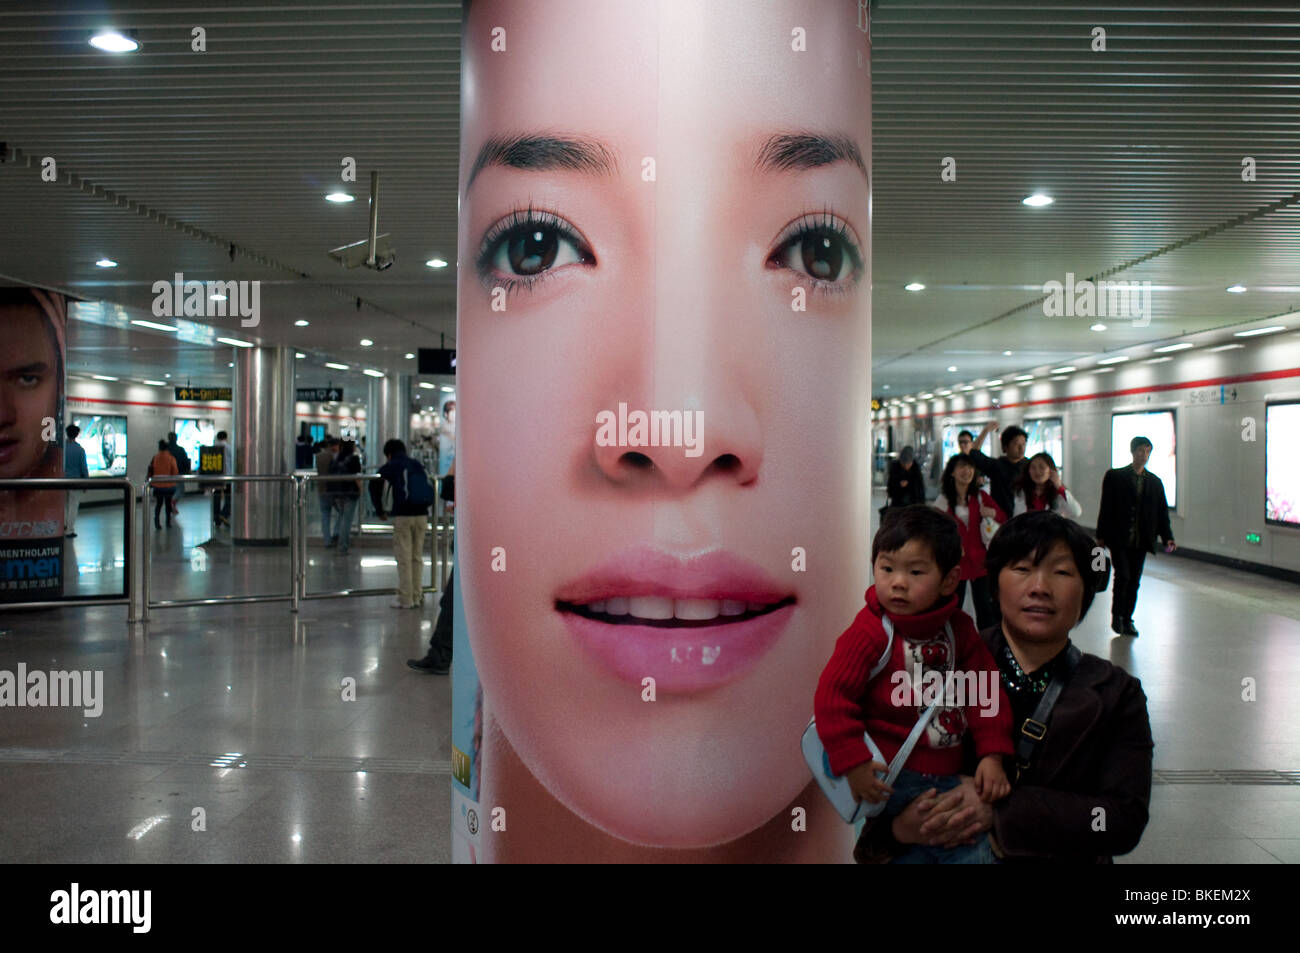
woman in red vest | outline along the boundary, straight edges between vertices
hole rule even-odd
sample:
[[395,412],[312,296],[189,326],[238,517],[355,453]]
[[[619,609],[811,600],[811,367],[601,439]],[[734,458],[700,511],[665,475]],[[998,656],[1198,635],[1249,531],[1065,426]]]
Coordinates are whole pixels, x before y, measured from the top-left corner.
[[995,623],[997,619],[984,566],[986,548],[981,536],[980,521],[986,516],[1001,524],[1009,518],[988,493],[979,488],[978,472],[970,455],[956,454],[948,461],[942,477],[940,493],[933,505],[951,515],[957,522],[963,545],[963,556],[961,562],[961,581],[957,590],[958,606],[964,605],[966,588],[969,581],[975,608],[977,625],[981,630]]

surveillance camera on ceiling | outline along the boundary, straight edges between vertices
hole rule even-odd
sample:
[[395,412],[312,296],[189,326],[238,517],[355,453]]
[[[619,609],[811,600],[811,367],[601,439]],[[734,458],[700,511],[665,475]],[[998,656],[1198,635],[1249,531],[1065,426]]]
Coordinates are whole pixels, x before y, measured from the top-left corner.
[[348,270],[364,265],[380,272],[387,269],[395,262],[395,250],[389,240],[389,234],[376,236],[374,262],[370,262],[370,241],[366,239],[330,250],[327,254]]

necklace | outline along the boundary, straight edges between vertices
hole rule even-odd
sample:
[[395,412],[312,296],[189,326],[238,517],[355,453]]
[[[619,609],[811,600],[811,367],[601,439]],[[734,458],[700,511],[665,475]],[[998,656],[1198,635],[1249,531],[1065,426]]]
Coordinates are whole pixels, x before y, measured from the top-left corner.
[[1024,672],[1015,657],[1009,645],[1004,643],[1002,651],[1004,660],[1008,663],[1009,668],[1003,667],[1003,673],[1007,684],[1007,688],[1017,694],[1040,694],[1044,692],[1051,677],[1052,662],[1050,662],[1032,676]]

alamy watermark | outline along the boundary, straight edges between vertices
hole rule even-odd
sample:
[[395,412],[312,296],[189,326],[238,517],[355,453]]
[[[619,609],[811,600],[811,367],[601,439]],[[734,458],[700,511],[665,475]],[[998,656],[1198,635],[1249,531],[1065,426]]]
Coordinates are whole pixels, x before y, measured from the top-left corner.
[[1043,293],[1048,296],[1043,303],[1043,312],[1046,317],[1131,318],[1135,327],[1146,327],[1151,321],[1151,281],[1075,280],[1074,273],[1067,273],[1064,283],[1052,279],[1043,285]]
[[28,671],[25,663],[19,663],[16,672],[0,669],[0,707],[83,707],[84,717],[100,717],[103,709],[103,671]]
[[663,446],[684,447],[686,457],[699,457],[703,452],[703,411],[648,411],[634,410],[629,412],[626,402],[619,402],[617,411],[603,410],[596,414],[596,445],[604,447],[659,447]]
[[177,272],[173,281],[159,280],[152,287],[155,297],[151,308],[155,317],[241,317],[241,327],[256,327],[260,322],[260,280],[201,281],[185,279],[183,273]]
[[981,717],[996,717],[1000,707],[999,676],[997,672],[981,670],[943,671],[915,664],[910,674],[905,668],[895,671],[891,677],[892,690],[890,701],[895,707],[919,707],[937,703],[942,706],[964,708],[978,706]]

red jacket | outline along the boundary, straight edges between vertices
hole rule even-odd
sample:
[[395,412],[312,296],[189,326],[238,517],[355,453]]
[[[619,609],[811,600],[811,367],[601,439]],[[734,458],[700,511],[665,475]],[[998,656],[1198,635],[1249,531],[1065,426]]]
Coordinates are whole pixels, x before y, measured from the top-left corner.
[[963,546],[963,554],[961,562],[961,580],[979,579],[987,574],[984,565],[987,551],[980,534],[981,506],[987,506],[996,510],[996,521],[1000,524],[1007,522],[1008,516],[987,492],[979,490],[977,502],[967,495],[968,516],[965,522],[958,519],[955,513],[950,510],[947,498],[941,494],[934,500],[934,505],[950,515],[957,523]]
[[[882,620],[884,613],[873,586],[866,592],[866,605],[836,643],[835,650],[819,680],[814,703],[817,730],[834,772],[839,775],[873,759],[862,737],[865,729],[891,762],[926,706],[914,704],[911,674],[919,664],[923,671],[978,672],[977,683],[990,686],[996,697],[996,715],[983,715],[976,696],[963,707],[939,708],[905,764],[909,770],[944,775],[960,773],[963,757],[962,739],[969,729],[978,757],[1013,754],[1011,706],[1001,684],[999,670],[969,616],[957,609],[955,596],[926,614],[892,617],[895,635],[888,665],[868,683],[870,671],[880,659],[887,640]],[[942,627],[951,620],[956,658],[950,658]],[[908,673],[906,681],[897,673]]]

